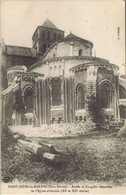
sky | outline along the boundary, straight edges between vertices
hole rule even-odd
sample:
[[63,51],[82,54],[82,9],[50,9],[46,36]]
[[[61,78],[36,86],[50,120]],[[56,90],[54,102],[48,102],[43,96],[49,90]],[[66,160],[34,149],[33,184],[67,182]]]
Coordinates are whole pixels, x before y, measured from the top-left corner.
[[1,37],[4,38],[5,44],[10,45],[14,45],[28,47],[32,47],[32,36],[37,27],[42,25],[46,18],[50,20],[60,29],[65,31],[65,35],[67,35],[71,32],[76,35],[82,38],[93,42],[93,56],[104,58],[117,65],[120,67],[120,73],[124,74],[125,54],[125,5],[123,0],[66,0],[68,1],[60,0],[2,0],[1,5]]

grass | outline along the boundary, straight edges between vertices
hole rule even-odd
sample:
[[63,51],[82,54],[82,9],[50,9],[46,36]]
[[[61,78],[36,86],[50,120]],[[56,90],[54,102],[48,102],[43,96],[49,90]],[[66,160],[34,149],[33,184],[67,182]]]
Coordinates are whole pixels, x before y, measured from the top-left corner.
[[65,162],[62,167],[55,167],[42,161],[43,162],[36,161],[35,156],[31,156],[27,153],[21,150],[17,147],[15,139],[11,135],[6,127],[2,131],[2,182],[11,182],[16,179],[22,182],[38,182],[36,183],[65,182],[76,183],[80,181],[110,182],[114,185],[124,185],[126,182],[126,138],[118,139],[112,135],[106,133],[101,131],[98,135],[82,136],[74,138],[42,138],[34,138],[32,139],[39,142],[44,141],[52,144],[59,149],[65,150],[69,154],[66,158]]

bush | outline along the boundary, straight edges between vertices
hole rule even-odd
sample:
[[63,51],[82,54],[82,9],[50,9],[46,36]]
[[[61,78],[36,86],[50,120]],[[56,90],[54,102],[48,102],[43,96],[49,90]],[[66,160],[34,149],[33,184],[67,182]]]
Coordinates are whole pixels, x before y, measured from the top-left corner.
[[89,114],[92,119],[93,122],[99,123],[103,122],[104,118],[102,109],[104,104],[104,102],[97,102],[95,95],[92,94],[89,98],[88,100],[88,104]]

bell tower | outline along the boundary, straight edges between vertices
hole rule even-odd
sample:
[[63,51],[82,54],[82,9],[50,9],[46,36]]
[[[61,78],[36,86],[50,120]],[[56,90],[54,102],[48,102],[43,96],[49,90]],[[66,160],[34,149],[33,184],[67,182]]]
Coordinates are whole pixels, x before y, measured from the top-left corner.
[[46,19],[44,23],[43,22],[42,26],[38,26],[34,33],[32,38],[33,48],[35,48],[37,52],[37,55],[40,56],[44,55],[44,54],[51,45],[56,42],[60,42],[64,37],[64,31],[60,30],[48,19]]

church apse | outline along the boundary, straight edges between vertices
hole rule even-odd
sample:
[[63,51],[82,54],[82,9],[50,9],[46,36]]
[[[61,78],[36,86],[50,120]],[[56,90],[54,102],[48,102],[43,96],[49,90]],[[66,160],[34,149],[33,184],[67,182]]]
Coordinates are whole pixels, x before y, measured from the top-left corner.
[[[20,81],[20,89],[21,89],[24,106],[24,116],[27,117],[29,113],[36,118],[36,125],[40,126],[44,124],[64,123],[83,122],[89,118],[88,108],[89,96],[94,95],[96,99],[103,103],[103,109],[107,111],[107,112],[112,111],[115,118],[118,118],[119,95],[118,66],[110,63],[105,59],[92,56],[93,43],[89,41],[79,37],[71,33],[64,37],[64,31],[58,29],[52,22],[47,19],[42,26],[38,26],[32,38],[33,43],[33,47],[37,53],[37,62],[30,66],[27,71],[20,67],[16,66],[8,73],[8,79],[10,88],[6,90],[12,89],[12,81]],[[120,94],[124,94],[123,93],[120,89]]]

